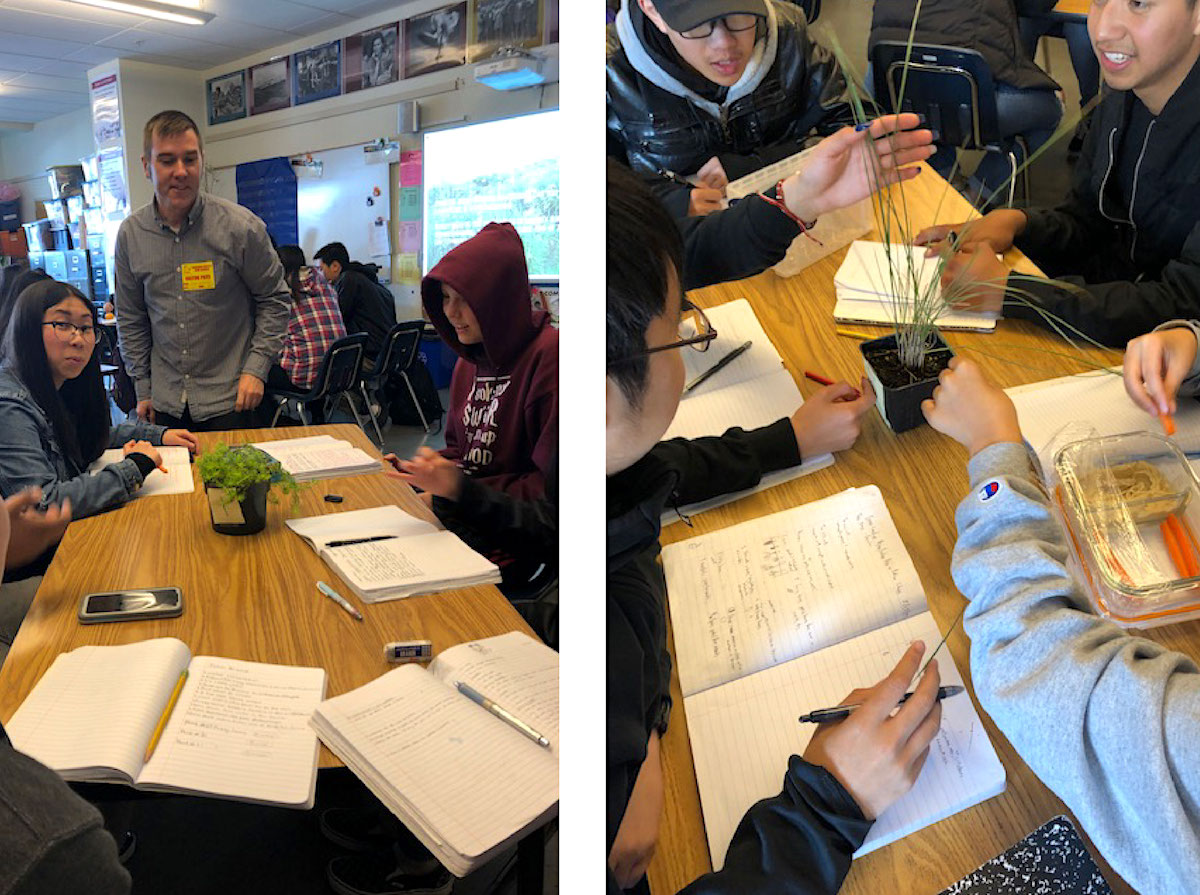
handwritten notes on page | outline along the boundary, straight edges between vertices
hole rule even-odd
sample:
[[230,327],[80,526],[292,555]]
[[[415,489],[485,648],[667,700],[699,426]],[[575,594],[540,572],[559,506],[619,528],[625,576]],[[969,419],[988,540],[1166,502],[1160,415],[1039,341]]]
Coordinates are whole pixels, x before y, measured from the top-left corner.
[[[930,650],[942,637],[930,613],[923,614],[727,684],[685,698],[685,711],[713,868],[721,868],[732,835],[746,810],[757,801],[779,793],[790,755],[802,753],[816,726],[797,723],[798,716],[814,709],[838,704],[854,688],[871,686],[892,670],[912,639],[923,639]],[[967,693],[943,700],[941,729],[932,744],[927,761],[913,789],[878,818],[856,856],[867,853],[1003,791],[1006,776]],[[939,660],[942,685],[961,684],[963,679],[947,651]]]
[[[1054,453],[1065,444],[1086,438],[1146,430],[1162,432],[1159,422],[1135,405],[1125,392],[1121,376],[1110,372],[1097,371],[1006,389],[1016,407],[1022,434],[1037,453],[1045,474],[1051,474]],[[1179,398],[1175,421],[1177,430],[1174,440],[1185,453],[1200,450],[1200,403],[1190,398]]]
[[211,657],[197,657],[191,662],[189,678],[154,754],[137,781],[146,789],[186,790],[236,799],[311,808],[314,802],[318,741],[307,722],[324,695],[326,675],[322,668],[302,668]]
[[[160,469],[152,470],[145,478],[143,486],[135,497],[141,497],[174,494],[190,493],[194,491],[194,482],[189,452],[186,447],[170,446],[161,446],[156,448],[162,459],[164,472]],[[94,474],[109,464],[120,462],[124,457],[123,449],[118,448],[106,450],[87,470]]]
[[665,547],[663,557],[681,684],[685,696],[766,668],[927,610],[920,580],[877,486],[851,489],[828,498]]

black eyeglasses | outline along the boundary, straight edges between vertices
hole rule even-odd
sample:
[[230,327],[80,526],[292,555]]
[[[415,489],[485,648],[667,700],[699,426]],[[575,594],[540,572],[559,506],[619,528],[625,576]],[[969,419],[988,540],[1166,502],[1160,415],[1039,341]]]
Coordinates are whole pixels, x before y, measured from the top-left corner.
[[[695,330],[695,335],[684,335],[681,331],[681,338],[668,344],[648,348],[606,363],[609,367],[624,363],[655,353],[689,346],[700,352],[707,351],[711,343],[718,335],[702,309],[693,304],[685,298],[681,304],[682,319],[680,329],[684,329],[685,323],[690,323],[687,331]],[[695,315],[693,319],[688,315]]]
[[51,326],[60,341],[68,343],[73,339],[75,334],[79,334],[84,341],[94,341],[96,337],[95,327],[91,325],[78,325],[65,321],[44,321],[42,326]]
[[720,22],[726,31],[735,33],[749,30],[757,26],[759,19],[758,15],[745,13],[738,13],[718,17],[702,23],[688,30],[677,32],[685,39],[704,39],[709,37],[715,29],[716,22]]

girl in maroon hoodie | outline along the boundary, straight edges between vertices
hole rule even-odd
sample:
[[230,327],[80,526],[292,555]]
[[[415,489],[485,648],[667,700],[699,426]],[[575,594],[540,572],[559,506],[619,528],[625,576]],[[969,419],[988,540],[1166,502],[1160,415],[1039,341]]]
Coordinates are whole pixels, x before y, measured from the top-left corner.
[[475,480],[519,498],[536,499],[544,493],[544,474],[556,450],[558,415],[558,334],[545,311],[533,311],[522,240],[510,223],[490,223],[477,234],[445,255],[421,282],[424,309],[443,340],[459,354],[451,381],[444,456],[459,463],[466,474]]

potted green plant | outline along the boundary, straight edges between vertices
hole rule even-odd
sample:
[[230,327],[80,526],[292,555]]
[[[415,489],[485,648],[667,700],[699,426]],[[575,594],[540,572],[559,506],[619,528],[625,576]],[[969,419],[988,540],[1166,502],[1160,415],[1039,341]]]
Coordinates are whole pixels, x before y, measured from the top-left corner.
[[198,468],[206,490],[214,530],[221,534],[244,535],[260,532],[265,527],[267,501],[277,502],[277,497],[271,493],[272,484],[291,497],[293,509],[298,505],[298,485],[292,476],[283,469],[279,462],[251,445],[232,446],[221,444],[199,456]]
[[[916,230],[910,223],[902,186],[884,187],[884,175],[875,165],[875,154],[863,153],[868,181],[876,184],[872,204],[886,260],[884,280],[890,288],[886,305],[893,332],[885,337],[864,342],[860,346],[866,374],[875,391],[880,414],[893,431],[901,432],[925,422],[919,404],[933,394],[940,372],[947,367],[954,353],[939,330],[938,320],[969,305],[985,285],[955,280],[942,286],[942,274],[962,235],[952,233],[939,256],[927,260],[935,269],[931,275],[922,263],[921,254],[912,252]],[[1021,304],[1032,308],[1073,347],[1077,347],[1068,332],[1097,347],[1103,347],[1039,306],[1032,295],[1016,285],[1023,279],[1036,279],[1023,274],[1011,274],[1004,283],[987,284],[1005,289],[1005,304]],[[848,75],[849,94],[856,120],[863,124],[879,114],[869,97],[864,103],[852,65],[834,39],[834,51]],[[1073,132],[1079,117],[1063,122],[1054,135],[1019,167],[1018,174],[1056,141]],[[902,109],[907,72],[906,61],[896,109]],[[909,49],[921,7],[918,1],[909,40]],[[1078,290],[1074,285],[1055,281],[1064,288]],[[1007,187],[1008,180],[995,191],[1001,194]],[[1095,104],[1094,100],[1080,115],[1087,114]]]

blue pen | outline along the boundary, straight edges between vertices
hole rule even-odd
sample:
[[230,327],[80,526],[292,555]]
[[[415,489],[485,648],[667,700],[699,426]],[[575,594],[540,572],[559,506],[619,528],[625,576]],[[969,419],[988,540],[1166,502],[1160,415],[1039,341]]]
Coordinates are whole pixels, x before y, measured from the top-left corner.
[[[861,707],[861,703],[815,710],[798,718],[799,723],[828,723],[845,719],[855,710]],[[966,689],[962,686],[958,685],[941,686],[938,690],[936,699],[940,700],[960,694]],[[914,693],[908,692],[899,700],[898,705],[903,705]]]

